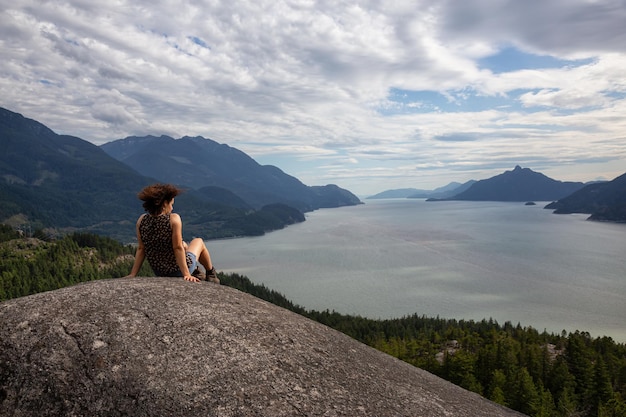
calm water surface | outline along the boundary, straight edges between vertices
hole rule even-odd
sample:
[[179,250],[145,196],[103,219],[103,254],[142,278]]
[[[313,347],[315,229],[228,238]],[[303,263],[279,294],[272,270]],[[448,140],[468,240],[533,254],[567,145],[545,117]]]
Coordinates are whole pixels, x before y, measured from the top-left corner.
[[545,203],[529,206],[519,203],[483,202],[427,202],[423,200],[403,199],[399,200],[369,200],[364,205],[334,209],[325,209],[307,214],[307,221],[261,237],[213,241],[207,242],[218,270],[240,273],[281,293],[294,302],[309,309],[323,310],[327,309],[374,318],[393,318],[415,313],[431,317],[475,319],[492,318],[502,324],[507,321],[554,332],[581,330],[588,331],[594,336],[608,335],[620,342],[626,342],[626,225],[585,221],[586,215],[556,215],[542,208]]

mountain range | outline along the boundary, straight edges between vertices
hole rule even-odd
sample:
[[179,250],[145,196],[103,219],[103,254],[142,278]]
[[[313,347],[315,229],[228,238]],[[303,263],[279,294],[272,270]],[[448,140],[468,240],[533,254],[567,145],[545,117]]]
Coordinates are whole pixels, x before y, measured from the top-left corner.
[[[360,200],[352,193],[335,185],[308,186],[274,166],[263,166],[235,148],[201,137],[184,137],[177,140],[167,136],[129,137],[98,146],[77,137],[57,134],[42,124],[0,107],[0,141],[3,151],[0,155],[0,222],[16,227],[47,228],[59,231],[85,230],[129,241],[134,235],[133,223],[142,210],[136,195],[141,188],[156,181],[174,183],[185,188],[186,192],[177,198],[177,210],[185,219],[185,231],[195,236],[211,238],[261,234],[304,220],[303,212],[319,208],[361,204]],[[419,198],[482,201],[554,201],[546,207],[558,213],[588,213],[593,220],[626,221],[626,174],[608,182],[587,184],[557,181],[529,169],[517,166],[512,170],[485,180],[451,184],[431,191],[414,189],[390,190],[369,198]]]
[[[241,151],[203,138],[186,138],[180,139],[144,137],[143,144],[156,140],[159,144],[152,147],[151,153],[142,158],[130,149],[141,142],[141,138],[128,138],[100,148],[78,137],[57,134],[42,124],[0,107],[0,142],[4,151],[0,155],[0,221],[15,227],[46,228],[61,232],[84,230],[128,240],[134,236],[134,222],[143,209],[136,193],[146,185],[159,181],[174,183],[187,189],[176,200],[176,210],[183,216],[185,232],[206,238],[262,234],[305,219],[301,212],[323,207],[359,204],[360,200],[350,192],[333,185],[309,187],[275,167],[261,166]],[[103,150],[113,152],[125,144],[131,158],[122,163]],[[181,166],[186,167],[186,172],[194,172],[195,184],[183,176]],[[199,160],[193,159],[196,155],[204,157],[202,162],[209,170],[203,168]],[[181,152],[187,152],[188,162],[181,159]],[[147,173],[138,172],[133,163]],[[145,170],[150,165],[154,168],[150,173]],[[212,154],[205,149],[216,149]]]
[[254,159],[238,149],[201,137],[185,137],[177,139],[167,136],[147,136],[143,137],[129,137],[104,144],[100,147],[111,156],[127,165],[143,175],[165,182],[173,183],[190,188],[199,190],[209,197],[212,193],[205,187],[219,187],[227,189],[257,210],[267,204],[282,203],[305,212],[317,209],[359,204],[360,200],[350,192],[334,185],[320,186],[308,186],[274,166],[258,164]]
[[514,169],[484,180],[477,181],[466,190],[458,193],[447,199],[456,200],[483,201],[553,201],[563,198],[584,187],[584,182],[564,182],[552,179],[541,173],[535,172],[528,168],[523,168],[518,165]]
[[570,213],[581,213],[590,214],[589,220],[596,220],[620,222],[626,222],[626,174],[620,176],[611,181],[586,183],[578,182],[564,182],[555,180],[530,169],[517,166],[512,170],[481,181],[469,181],[463,184],[452,182],[448,186],[430,191],[426,190],[406,189],[388,190],[367,198],[426,198],[430,201],[459,200],[472,201],[505,201],[512,202],[553,201],[544,207],[553,210],[555,214]]
[[475,180],[471,180],[464,183],[452,182],[445,186],[437,188],[433,190],[418,189],[412,188],[407,188],[387,190],[377,194],[367,197],[367,199],[379,199],[402,198],[432,198],[443,199],[451,197],[469,188],[472,184],[476,182]]
[[523,168],[518,165],[514,169],[484,180],[471,180],[464,183],[452,182],[445,186],[432,190],[423,190],[411,188],[384,191],[368,198],[372,199],[385,198],[426,198],[432,200],[506,201],[554,201],[566,196],[582,188],[585,184],[578,182],[563,182],[552,179],[540,173],[535,172],[528,168]]

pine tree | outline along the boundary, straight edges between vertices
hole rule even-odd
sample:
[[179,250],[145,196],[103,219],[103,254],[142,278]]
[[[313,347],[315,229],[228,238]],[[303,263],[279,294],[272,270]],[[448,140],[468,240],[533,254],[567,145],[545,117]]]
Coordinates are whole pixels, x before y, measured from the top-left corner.
[[508,382],[514,387],[514,396],[510,400],[511,407],[527,415],[534,416],[539,409],[540,399],[539,394],[535,385],[527,369],[523,367],[518,370],[513,379]]
[[492,374],[491,383],[488,389],[488,398],[493,401],[502,405],[508,405],[505,397],[506,377],[504,373],[500,370],[495,370]]
[[596,361],[594,367],[594,377],[591,397],[593,400],[591,412],[592,415],[597,414],[601,406],[609,402],[614,396],[613,388],[610,379],[606,366],[601,356]]

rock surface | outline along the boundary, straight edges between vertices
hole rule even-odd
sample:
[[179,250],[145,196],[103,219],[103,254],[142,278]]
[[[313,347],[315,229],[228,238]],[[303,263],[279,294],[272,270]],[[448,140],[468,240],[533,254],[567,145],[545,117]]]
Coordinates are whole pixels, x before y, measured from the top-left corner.
[[516,416],[520,414],[495,404],[426,372],[379,352],[329,328],[234,289],[209,283],[190,283],[174,278],[136,278],[97,281],[0,303],[0,416],[330,416],[472,416]]

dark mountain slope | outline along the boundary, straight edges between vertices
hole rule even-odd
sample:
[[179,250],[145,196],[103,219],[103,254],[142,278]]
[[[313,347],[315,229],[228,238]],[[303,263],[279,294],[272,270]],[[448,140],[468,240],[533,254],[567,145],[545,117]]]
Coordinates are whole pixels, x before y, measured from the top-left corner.
[[276,167],[259,165],[256,161],[240,150],[202,137],[184,137],[178,140],[167,136],[156,137],[147,135],[146,137],[130,137],[105,144],[101,146],[108,154],[130,166],[144,175],[156,178],[161,181],[175,183],[196,189],[208,186],[219,186],[229,190],[255,208],[274,203],[282,203],[307,211],[323,207],[334,207],[359,204],[359,199],[348,191],[335,186],[325,187],[310,187]]
[[583,213],[591,214],[589,219],[593,220],[626,222],[626,173],[609,182],[598,183],[590,184],[570,195],[546,206],[549,209],[554,209],[556,214]]
[[246,210],[253,210],[253,208],[242,199],[227,189],[220,187],[212,186],[208,186],[194,191],[193,195],[204,201],[210,202]]
[[4,109],[0,109],[0,141],[3,151],[0,161],[0,194],[2,198],[0,209],[0,220],[22,213],[39,225],[63,227],[82,227],[88,224],[123,221],[136,216],[137,210],[136,191],[151,181],[110,157],[98,147],[81,139],[72,136],[58,135],[40,123]]
[[[0,154],[0,221],[15,226],[24,225],[30,229],[47,228],[62,232],[80,229],[110,236],[127,242],[135,238],[134,223],[139,214],[143,212],[137,193],[140,189],[157,180],[139,174],[135,170],[111,157],[100,148],[79,138],[57,134],[39,122],[0,108],[0,145],[4,151]],[[259,235],[305,219],[297,209],[280,205],[270,205],[257,211],[231,192],[218,186],[185,193],[176,199],[176,211],[183,215],[185,237],[200,236],[206,238]],[[191,151],[196,152],[195,145],[191,143]]]
[[517,166],[512,170],[488,179],[478,181],[466,190],[450,198],[454,200],[487,201],[550,201],[562,198],[582,188],[585,184],[577,182],[563,182],[552,179],[540,173],[535,172],[528,168]]

